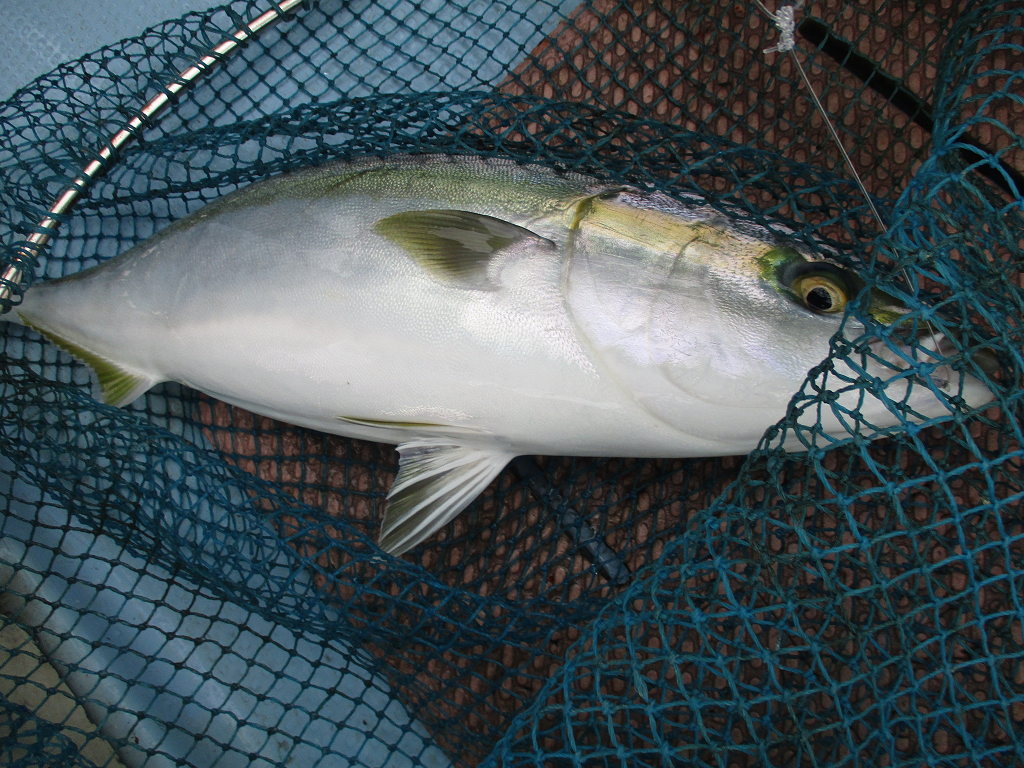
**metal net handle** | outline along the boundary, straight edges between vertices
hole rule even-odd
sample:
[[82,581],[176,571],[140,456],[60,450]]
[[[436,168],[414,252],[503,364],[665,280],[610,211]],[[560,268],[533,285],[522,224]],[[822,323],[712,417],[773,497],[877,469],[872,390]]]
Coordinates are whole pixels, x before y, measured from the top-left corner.
[[24,265],[32,263],[52,238],[60,224],[60,217],[69,211],[100,173],[108,168],[109,161],[143,129],[152,123],[155,116],[174,99],[191,88],[204,76],[254,38],[281,19],[305,0],[278,0],[272,8],[230,33],[207,53],[179,72],[176,78],[138,110],[134,116],[97,151],[96,156],[57,197],[45,216],[24,242],[14,247],[14,259],[0,274],[0,314],[9,311],[16,303],[15,295],[21,293],[25,274]]

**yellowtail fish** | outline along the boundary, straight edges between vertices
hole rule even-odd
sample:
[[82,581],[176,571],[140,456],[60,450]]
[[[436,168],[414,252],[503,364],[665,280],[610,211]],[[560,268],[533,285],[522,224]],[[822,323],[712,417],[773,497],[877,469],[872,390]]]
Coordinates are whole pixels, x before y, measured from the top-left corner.
[[[683,457],[744,454],[755,448],[766,429],[781,419],[810,369],[826,357],[847,305],[863,284],[855,274],[712,209],[570,173],[494,159],[418,156],[329,165],[269,179],[221,198],[105,264],[30,288],[15,317],[94,368],[104,402],[123,406],[161,381],[176,380],[235,405],[307,428],[398,445],[400,470],[391,491],[380,540],[383,549],[400,555],[460,513],[516,455]],[[993,398],[981,380],[960,373],[914,387],[893,366],[870,362],[866,373],[892,382],[886,393],[928,419],[954,412],[948,394],[976,407]],[[838,401],[878,428],[898,420],[880,402],[852,390]],[[875,291],[868,310],[885,324],[904,312],[892,298]],[[853,428],[826,409],[814,416],[826,433],[842,438]],[[932,338],[934,350],[942,354],[943,338]]]

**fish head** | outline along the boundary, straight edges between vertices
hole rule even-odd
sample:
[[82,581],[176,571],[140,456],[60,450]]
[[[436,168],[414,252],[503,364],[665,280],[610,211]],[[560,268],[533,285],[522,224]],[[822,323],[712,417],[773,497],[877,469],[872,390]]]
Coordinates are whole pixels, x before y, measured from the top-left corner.
[[[908,312],[893,296],[869,287],[853,270],[782,243],[759,227],[736,222],[708,208],[687,207],[667,197],[627,192],[595,201],[579,220],[566,268],[566,292],[573,319],[604,371],[615,378],[648,413],[694,438],[694,453],[742,453],[754,448],[767,428],[784,417],[790,402],[805,383],[809,372],[828,358],[837,334],[853,339],[864,337],[867,327],[846,311],[857,301],[872,321],[884,328],[902,323]],[[838,407],[859,413],[858,424],[884,428],[900,423],[902,412],[913,418],[935,418],[952,413],[959,406],[980,406],[994,397],[986,384],[941,362],[954,347],[943,335],[933,333],[927,341],[902,340],[904,354],[881,337],[870,340],[857,361],[834,357],[835,381],[842,383]],[[821,411],[821,429],[837,437],[849,434],[848,419]],[[862,396],[860,381],[890,382],[889,400]],[[926,383],[908,373],[918,367],[911,350],[924,349],[923,363],[936,362]],[[900,401],[902,409],[893,409],[891,400]]]
[[[840,440],[854,432],[875,438],[898,424],[944,418],[958,410],[976,408],[994,400],[995,394],[982,380],[953,365],[962,355],[954,341],[915,315],[903,302],[877,287],[869,287],[856,271],[827,260],[809,257],[790,247],[775,247],[758,259],[761,269],[761,284],[774,294],[788,300],[790,313],[830,319],[832,334],[828,342],[829,356],[802,395],[816,404],[798,409],[797,423]],[[999,366],[993,354],[979,350],[970,357],[986,376],[994,376]],[[792,434],[789,447],[801,444]],[[806,343],[813,344],[815,339],[804,336]]]

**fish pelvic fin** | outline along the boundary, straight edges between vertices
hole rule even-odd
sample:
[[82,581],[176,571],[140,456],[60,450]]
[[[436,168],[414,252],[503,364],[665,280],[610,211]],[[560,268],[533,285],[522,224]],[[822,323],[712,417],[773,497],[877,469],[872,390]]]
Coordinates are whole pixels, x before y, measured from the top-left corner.
[[133,401],[162,380],[149,375],[141,373],[93,352],[78,344],[69,340],[59,333],[49,329],[31,320],[21,313],[17,313],[19,318],[24,325],[35,330],[58,347],[90,366],[98,382],[102,400],[105,404],[121,407]]
[[434,278],[457,287],[474,290],[495,290],[499,287],[491,275],[490,263],[498,253],[522,244],[527,244],[553,251],[557,249],[553,242],[517,225],[491,216],[458,210],[420,210],[401,212],[378,221],[374,227],[377,232],[408,252],[419,265]]
[[426,539],[455,517],[473,501],[514,456],[509,450],[493,445],[465,445],[450,438],[432,437],[412,440],[398,446],[400,457],[399,473],[389,494],[379,544],[382,549],[396,556],[404,553]]

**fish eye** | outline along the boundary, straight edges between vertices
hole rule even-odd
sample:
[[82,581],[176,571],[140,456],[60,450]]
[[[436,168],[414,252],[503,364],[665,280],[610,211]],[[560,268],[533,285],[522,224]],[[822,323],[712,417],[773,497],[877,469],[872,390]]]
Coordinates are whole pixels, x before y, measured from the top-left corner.
[[817,314],[833,314],[843,311],[849,300],[849,291],[844,282],[839,278],[830,274],[807,274],[797,278],[792,284],[791,289],[806,307]]
[[774,283],[807,310],[819,315],[830,315],[842,313],[850,301],[864,285],[858,275],[836,264],[822,260],[809,261],[803,254],[788,248],[777,248],[766,253],[766,260],[774,270]]

